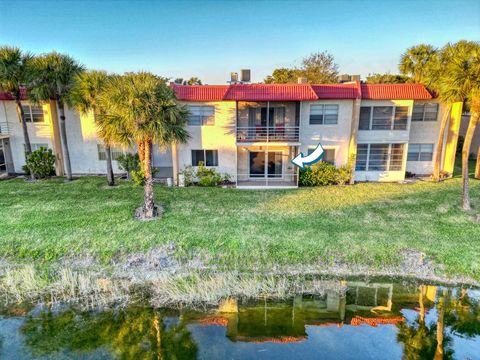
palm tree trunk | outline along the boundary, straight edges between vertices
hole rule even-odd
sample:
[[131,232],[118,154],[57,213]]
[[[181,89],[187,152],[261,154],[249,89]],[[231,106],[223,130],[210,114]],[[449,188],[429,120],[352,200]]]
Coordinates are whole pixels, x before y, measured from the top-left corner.
[[153,183],[151,163],[151,156],[152,142],[149,140],[144,140],[144,164],[143,168],[145,177],[144,190],[144,219],[152,219],[154,216],[154,202]]
[[444,142],[444,138],[446,126],[450,115],[452,105],[448,104],[442,117],[440,129],[438,137],[437,142],[434,165],[433,180],[437,182],[440,180],[440,168]]
[[67,136],[66,132],[65,113],[64,103],[62,101],[58,101],[58,105],[60,117],[60,132],[61,138],[63,145],[64,158],[66,174],[67,180],[71,181],[72,179],[72,175],[70,157],[68,146]]
[[20,99],[16,99],[16,109],[19,120],[22,126],[24,140],[25,146],[25,153],[26,157],[32,152],[31,147],[31,145],[29,137],[27,125],[24,117],[24,113]]
[[114,186],[115,184],[113,171],[112,160],[111,152],[111,148],[109,145],[105,144],[106,157],[107,173],[107,180],[108,186]]
[[471,206],[469,192],[469,168],[468,163],[471,145],[474,133],[478,123],[480,114],[480,98],[472,98],[471,115],[469,125],[466,133],[463,147],[462,152],[462,178],[463,182],[462,205],[463,210],[470,210]]
[[480,179],[480,145],[477,151],[477,159],[476,164],[475,177],[476,179]]
[[438,315],[437,316],[437,324],[436,335],[437,345],[434,356],[434,360],[439,360],[443,359],[444,353],[443,343],[444,337],[444,320],[445,308],[447,300],[446,298],[447,296],[445,289],[442,296],[437,306]]

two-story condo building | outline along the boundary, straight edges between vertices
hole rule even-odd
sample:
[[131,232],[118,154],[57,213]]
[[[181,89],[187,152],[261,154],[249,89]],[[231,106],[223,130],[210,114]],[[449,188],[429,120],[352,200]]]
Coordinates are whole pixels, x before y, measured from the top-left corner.
[[[323,160],[338,166],[344,166],[351,160],[355,161],[355,181],[403,181],[407,172],[428,176],[433,170],[434,154],[444,107],[421,84],[364,84],[352,82],[341,84],[252,84],[173,86],[178,100],[188,106],[190,113],[188,127],[191,137],[188,143],[163,149],[154,148],[153,164],[160,178],[172,177],[177,183],[179,173],[188,166],[197,166],[201,162],[225,174],[229,174],[239,188],[271,187],[298,187],[298,170],[290,161],[301,152],[306,155],[320,143],[326,151]],[[82,116],[69,109],[66,114],[67,136],[73,174],[105,174],[105,151],[96,135],[96,130],[92,116]],[[22,129],[16,113],[14,102],[4,94],[0,94],[0,173],[21,173],[24,162],[24,145]],[[57,174],[63,174],[62,145],[58,135],[57,108],[53,101],[39,107],[24,101],[25,116],[33,149],[43,146],[53,149],[57,158]],[[443,171],[452,172],[461,114],[461,104],[456,104],[451,111],[442,159]],[[117,149],[113,153],[113,159],[124,150]],[[115,163],[114,172],[122,172]]]

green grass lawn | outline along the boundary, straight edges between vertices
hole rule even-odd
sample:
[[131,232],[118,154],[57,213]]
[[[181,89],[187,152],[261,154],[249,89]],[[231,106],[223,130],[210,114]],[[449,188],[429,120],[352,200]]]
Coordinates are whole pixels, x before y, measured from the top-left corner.
[[[174,242],[177,256],[187,259],[202,253],[212,264],[224,269],[254,270],[270,268],[274,265],[317,264],[321,261],[328,262],[335,258],[347,263],[364,264],[383,266],[398,263],[400,250],[413,249],[424,252],[451,274],[469,276],[480,280],[480,224],[475,211],[466,213],[459,208],[461,189],[460,179],[456,178],[437,184],[426,182],[405,185],[366,183],[342,187],[301,188],[296,190],[247,190],[212,188],[169,188],[155,185],[155,199],[165,207],[164,218],[150,222],[138,222],[133,219],[133,210],[142,203],[142,189],[124,181],[116,188],[106,190],[104,178],[84,177],[69,183],[56,179],[32,183],[17,179],[0,182],[0,256],[19,261],[34,261],[48,264],[65,255],[91,255],[108,262],[113,257],[131,252],[143,251]],[[480,181],[471,179],[472,204],[480,208]]]

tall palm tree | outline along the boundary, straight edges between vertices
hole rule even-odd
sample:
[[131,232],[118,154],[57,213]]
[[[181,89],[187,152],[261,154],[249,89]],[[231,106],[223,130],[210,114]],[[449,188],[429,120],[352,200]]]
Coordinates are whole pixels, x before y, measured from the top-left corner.
[[74,59],[68,55],[53,52],[36,57],[31,63],[31,73],[29,96],[34,102],[39,102],[49,100],[55,100],[58,106],[60,121],[60,134],[63,145],[63,149],[66,174],[68,180],[72,180],[72,175],[70,157],[67,140],[65,118],[65,102],[74,84],[76,76],[84,71],[84,67]]
[[409,48],[401,57],[399,66],[400,72],[404,75],[412,77],[415,83],[422,83],[428,86],[430,78],[429,75],[431,65],[437,54],[437,50],[432,45],[424,44],[420,44]]
[[144,204],[141,211],[137,212],[137,216],[142,219],[152,219],[155,215],[152,169],[152,145],[155,143],[161,146],[167,146],[173,142],[178,143],[186,142],[189,136],[186,126],[188,112],[185,107],[178,104],[173,91],[164,80],[148,72],[140,72],[138,73],[127,73],[122,76],[114,76],[108,81],[100,98],[105,113],[101,115],[103,119],[100,126],[105,126],[109,123],[107,131],[116,130],[115,138],[118,142],[122,142],[126,145],[136,144],[141,162],[141,167],[144,177]]
[[465,102],[470,105],[470,110],[471,116],[462,151],[462,178],[463,182],[462,203],[463,210],[471,210],[469,191],[469,172],[468,161],[472,139],[480,117],[480,43],[472,41],[460,41],[454,44],[447,44],[442,52],[449,53],[450,60],[444,64],[444,69],[439,79],[439,89],[443,97],[458,101]]
[[107,181],[109,186],[114,186],[115,184],[112,163],[111,152],[112,138],[108,136],[108,132],[102,131],[102,127],[98,125],[101,118],[97,115],[102,111],[98,98],[103,89],[108,78],[107,72],[92,70],[83,72],[78,75],[66,101],[68,105],[74,108],[83,115],[93,112],[94,122],[99,129],[98,134],[104,145],[106,154],[107,176]]
[[32,58],[32,54],[22,52],[19,48],[15,47],[4,46],[0,48],[0,88],[11,96],[15,102],[17,114],[22,127],[25,146],[25,153],[26,157],[31,151],[31,145],[26,122],[24,117],[24,113],[22,105],[22,90],[25,86],[28,80],[28,65]]

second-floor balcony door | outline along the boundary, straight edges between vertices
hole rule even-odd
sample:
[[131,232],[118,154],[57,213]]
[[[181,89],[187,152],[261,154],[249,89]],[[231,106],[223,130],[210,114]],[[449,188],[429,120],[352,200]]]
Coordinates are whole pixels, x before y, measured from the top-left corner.
[[271,151],[267,152],[263,151],[253,151],[249,153],[249,172],[250,178],[282,178],[283,174],[283,156],[282,152],[276,151]]

